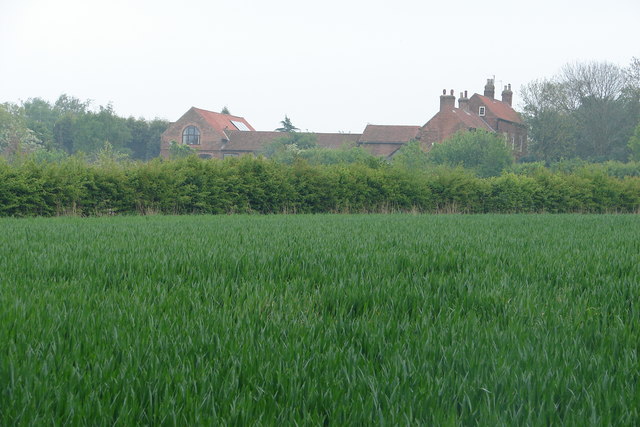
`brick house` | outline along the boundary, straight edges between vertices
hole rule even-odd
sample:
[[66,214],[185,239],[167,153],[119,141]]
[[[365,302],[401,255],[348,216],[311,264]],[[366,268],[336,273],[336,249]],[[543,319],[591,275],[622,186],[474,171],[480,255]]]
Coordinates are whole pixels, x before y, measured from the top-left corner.
[[[161,156],[168,158],[171,142],[188,145],[196,150],[199,156],[203,158],[222,158],[239,156],[245,154],[256,154],[267,144],[281,138],[287,134],[275,131],[257,131],[242,117],[219,113],[192,107],[179,119],[173,123],[169,127],[161,136]],[[318,145],[325,148],[336,149],[346,145],[356,146],[361,134],[324,133],[314,133]]]
[[230,136],[235,132],[246,133],[256,132],[254,128],[242,117],[213,112],[192,107],[179,119],[173,123],[169,127],[161,136],[161,146],[160,155],[165,158],[169,156],[169,150],[171,142],[188,145],[197,150],[200,157],[207,158],[216,157],[223,158],[225,150],[230,140]]
[[401,147],[410,141],[417,139],[420,130],[420,126],[388,125],[374,125],[368,124],[358,141],[358,146],[362,147],[374,155],[389,158],[393,156]]
[[[510,146],[514,157],[518,158],[526,154],[527,129],[519,115],[512,107],[512,96],[511,85],[506,85],[502,93],[502,100],[495,100],[494,95],[495,91],[493,79],[488,79],[484,91],[484,95],[475,94],[469,98],[466,91],[460,94],[457,109],[453,89],[448,95],[445,90],[440,97],[440,109],[424,126],[384,125],[367,125],[362,134],[324,133],[313,133],[318,145],[323,148],[336,149],[346,146],[360,146],[374,155],[390,158],[405,144],[413,140],[419,140],[426,151],[435,143],[441,142],[459,131],[471,131],[479,129],[504,135],[506,144]],[[285,136],[282,132],[270,131],[257,131],[242,117],[209,111],[192,107],[161,135],[161,157],[168,157],[171,142],[188,145],[195,149],[202,158],[222,158],[247,154],[256,154],[267,144]]]
[[461,130],[475,130],[479,129],[497,133],[504,135],[506,144],[510,147],[515,158],[519,158],[526,154],[527,148],[527,129],[520,116],[512,107],[513,94],[510,84],[504,87],[501,100],[494,99],[495,89],[493,79],[488,79],[484,89],[484,95],[475,94],[469,98],[466,91],[460,94],[457,109],[455,105],[455,98],[453,90],[447,95],[445,90],[440,97],[440,111],[421,128],[419,138],[424,148],[428,150],[433,144],[444,140]]

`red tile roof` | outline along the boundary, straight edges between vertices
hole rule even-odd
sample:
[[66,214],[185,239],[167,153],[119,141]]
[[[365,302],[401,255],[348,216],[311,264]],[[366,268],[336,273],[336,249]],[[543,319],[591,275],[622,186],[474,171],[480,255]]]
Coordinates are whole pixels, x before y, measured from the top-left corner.
[[194,107],[191,108],[202,117],[216,130],[220,132],[232,131],[239,130],[232,122],[232,120],[245,124],[250,131],[255,131],[255,129],[242,117],[224,114],[201,109]]
[[467,110],[456,108],[447,108],[437,113],[420,129],[420,139],[428,144],[435,142],[439,142],[450,137],[460,130],[479,129],[490,131],[494,131],[483,119]]
[[359,140],[362,143],[376,143],[380,142],[393,143],[406,143],[416,138],[420,130],[420,126],[388,125],[374,125],[368,124]]
[[497,118],[515,123],[521,124],[523,122],[520,116],[508,103],[477,94],[473,94],[474,97],[478,97],[481,101]]
[[329,133],[315,133],[316,139],[319,146],[325,148],[337,149],[341,148],[346,145],[351,145],[355,146],[362,135],[362,134]]

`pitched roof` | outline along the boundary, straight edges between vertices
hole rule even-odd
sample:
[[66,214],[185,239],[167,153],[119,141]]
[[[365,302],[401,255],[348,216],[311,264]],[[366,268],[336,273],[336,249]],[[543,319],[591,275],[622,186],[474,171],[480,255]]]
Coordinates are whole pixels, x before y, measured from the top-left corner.
[[388,143],[392,142],[401,143],[406,143],[416,138],[420,130],[420,126],[388,125],[374,125],[368,124],[358,142],[365,143],[375,143],[384,142]]
[[432,124],[438,123],[436,126],[450,128],[448,127],[455,128],[460,123],[464,124],[464,127],[468,128],[481,129],[490,131],[494,131],[481,117],[474,114],[467,110],[458,108],[451,108],[440,111],[429,120],[421,129],[429,128],[431,123]]
[[[234,130],[226,131],[229,141],[222,149],[226,151],[259,151],[264,145],[281,138],[285,138],[287,134],[282,132],[272,131],[254,131],[250,132]],[[362,134],[323,133],[309,133],[315,137],[319,147],[336,149],[341,147],[346,144],[353,143],[354,145]],[[307,133],[301,133],[306,135]]]
[[192,109],[205,119],[205,121],[209,124],[216,130],[220,132],[232,131],[239,130],[237,126],[231,122],[234,121],[244,124],[251,132],[256,130],[242,117],[219,113],[192,107]]
[[477,94],[472,95],[478,98],[497,118],[515,123],[521,124],[523,122],[520,116],[508,103],[481,95]]
[[363,134],[328,133],[315,133],[316,139],[319,146],[325,148],[337,149],[341,148],[345,145],[351,144],[355,145]]

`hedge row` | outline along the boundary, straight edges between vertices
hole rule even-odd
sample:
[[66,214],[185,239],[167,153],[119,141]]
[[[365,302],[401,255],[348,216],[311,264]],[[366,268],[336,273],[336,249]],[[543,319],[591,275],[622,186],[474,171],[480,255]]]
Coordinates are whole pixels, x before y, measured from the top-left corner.
[[546,212],[556,213],[573,212],[596,213],[613,212],[638,213],[640,205],[640,177],[614,178],[602,172],[585,170],[573,173],[553,172],[544,169],[525,175],[508,173],[492,178],[479,178],[462,169],[440,168],[434,171],[417,173],[390,166],[374,167],[356,164],[347,165],[311,166],[303,162],[285,165],[258,158],[243,157],[239,159],[205,160],[192,157],[173,161],[156,160],[148,163],[94,165],[72,157],[59,163],[25,162],[21,164],[0,163],[0,216],[107,215],[111,214],[274,213],[385,212],[399,211],[485,213]]

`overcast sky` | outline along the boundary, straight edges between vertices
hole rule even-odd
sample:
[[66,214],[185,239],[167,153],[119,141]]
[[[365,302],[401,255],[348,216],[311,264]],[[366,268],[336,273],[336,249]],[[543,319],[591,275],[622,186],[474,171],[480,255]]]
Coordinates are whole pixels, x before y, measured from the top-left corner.
[[512,83],[516,106],[521,86],[533,80],[553,76],[567,62],[598,60],[627,66],[633,57],[640,57],[640,0],[438,1],[418,0],[327,0],[310,2],[299,0],[0,0],[0,102],[16,102],[37,96],[53,102],[62,93],[101,105],[111,102],[118,115],[176,120],[192,106],[219,112],[226,105],[233,114],[245,117],[257,130],[273,130],[287,114],[301,130],[360,133],[367,123],[422,125],[437,112],[442,88],[481,93],[487,78],[495,76],[497,94],[506,83]]

